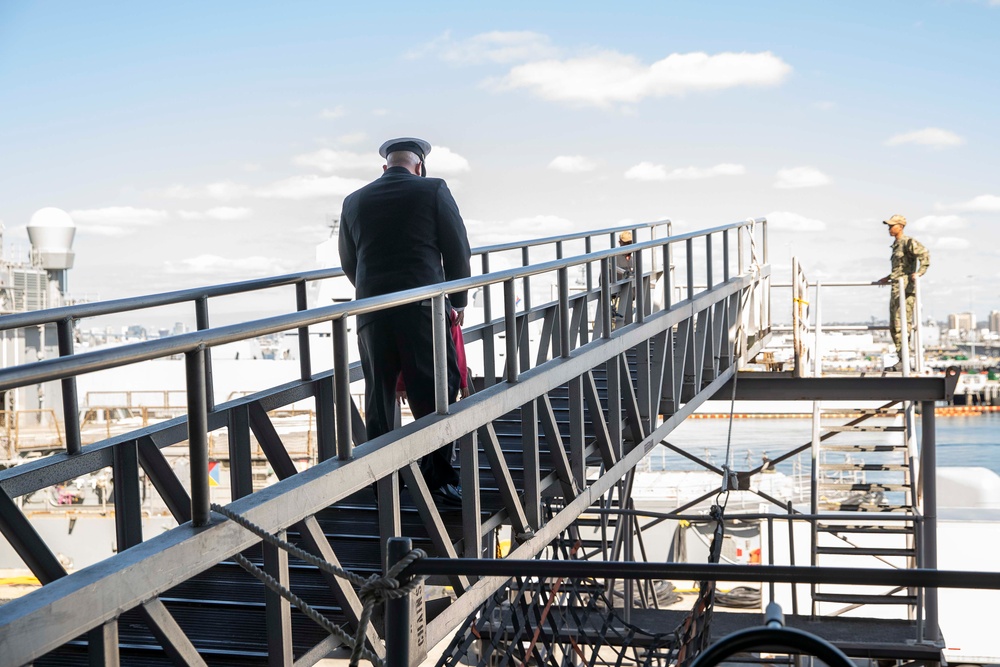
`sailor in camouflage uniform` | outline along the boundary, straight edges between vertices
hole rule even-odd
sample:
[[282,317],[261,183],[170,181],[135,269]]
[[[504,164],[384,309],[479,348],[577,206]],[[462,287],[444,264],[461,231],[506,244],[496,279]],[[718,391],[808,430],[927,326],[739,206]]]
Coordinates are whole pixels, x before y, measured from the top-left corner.
[[[890,274],[877,282],[881,285],[891,284],[892,292],[889,310],[890,329],[900,362],[886,370],[899,370],[903,356],[901,341],[901,325],[899,309],[900,304],[899,291],[901,277],[905,286],[906,321],[908,325],[908,333],[912,333],[914,321],[915,287],[915,280],[925,274],[929,267],[930,259],[928,250],[917,240],[905,235],[906,218],[901,215],[894,215],[883,223],[888,226],[889,234],[895,239],[892,249]],[[913,340],[910,334],[909,341]]]

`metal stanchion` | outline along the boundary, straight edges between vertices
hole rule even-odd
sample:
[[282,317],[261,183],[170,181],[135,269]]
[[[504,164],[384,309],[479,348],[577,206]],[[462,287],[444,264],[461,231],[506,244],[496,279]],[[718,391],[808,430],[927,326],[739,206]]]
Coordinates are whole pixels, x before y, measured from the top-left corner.
[[[385,606],[385,640],[386,648],[385,667],[408,667],[422,663],[426,655],[426,618],[424,610],[423,587],[419,586],[417,590],[406,596],[387,600]],[[412,550],[412,539],[405,537],[393,537],[388,539],[387,550],[387,570],[404,558]],[[409,582],[400,579],[400,586]]]
[[204,526],[209,524],[210,500],[208,465],[208,405],[206,381],[206,348],[201,346],[185,355],[188,415],[188,428],[192,523],[196,526]]

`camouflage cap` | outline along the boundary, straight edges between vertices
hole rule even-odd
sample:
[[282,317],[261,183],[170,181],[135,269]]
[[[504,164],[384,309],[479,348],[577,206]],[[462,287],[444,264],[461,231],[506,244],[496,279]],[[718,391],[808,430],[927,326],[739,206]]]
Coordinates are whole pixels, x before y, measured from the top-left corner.
[[620,244],[624,245],[633,243],[633,235],[632,231],[627,230],[619,233],[619,240]]
[[905,216],[896,214],[898,215],[894,215],[888,220],[883,221],[883,223],[890,226],[897,225],[897,224],[904,227],[907,223]]

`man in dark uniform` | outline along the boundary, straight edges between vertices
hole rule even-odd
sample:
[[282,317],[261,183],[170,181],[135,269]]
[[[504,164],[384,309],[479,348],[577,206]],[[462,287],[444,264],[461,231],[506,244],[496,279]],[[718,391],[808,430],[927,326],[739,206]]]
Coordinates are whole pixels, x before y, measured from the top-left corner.
[[[470,249],[466,230],[455,201],[443,179],[427,178],[424,160],[432,148],[428,142],[413,138],[400,138],[385,142],[378,151],[387,160],[380,178],[348,196],[343,203],[339,241],[340,262],[359,299],[471,276]],[[401,373],[414,419],[435,411],[431,304],[429,300],[358,316],[359,345],[366,386],[366,431],[370,440],[393,429],[397,378]],[[452,505],[461,503],[459,476],[450,463],[450,446],[424,457],[419,464],[429,488],[438,500]],[[456,400],[461,380],[453,340],[446,334],[448,354],[448,400]],[[467,292],[450,294],[450,303],[459,313],[459,325],[464,319],[462,311],[467,304]]]

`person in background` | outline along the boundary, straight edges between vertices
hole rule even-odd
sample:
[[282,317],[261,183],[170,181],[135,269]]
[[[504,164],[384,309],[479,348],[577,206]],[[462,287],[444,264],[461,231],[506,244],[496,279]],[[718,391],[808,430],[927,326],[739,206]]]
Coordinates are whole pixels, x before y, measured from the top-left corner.
[[[619,255],[615,261],[615,271],[618,282],[632,277],[635,265],[632,252],[623,255]],[[613,298],[612,303],[613,328],[620,320],[625,320],[625,309],[621,303],[621,294],[617,293]],[[618,238],[619,246],[623,247],[634,244],[633,232],[629,230],[625,230],[620,233]]]
[[889,307],[889,327],[899,360],[896,364],[885,369],[889,371],[901,371],[903,355],[901,336],[902,329],[900,307],[900,278],[902,278],[905,291],[905,314],[910,344],[913,344],[913,335],[916,279],[923,276],[930,266],[930,255],[926,248],[917,240],[905,234],[906,218],[898,214],[883,222],[888,228],[889,235],[893,238],[890,273],[875,283],[881,285],[891,285],[892,290]]
[[[378,152],[387,161],[380,178],[349,195],[343,202],[339,247],[342,269],[355,287],[358,299],[469,277],[471,253],[465,225],[444,179],[426,178],[425,160],[431,149],[430,143],[410,136],[384,142]],[[413,417],[418,419],[435,411],[434,368],[431,301],[427,300],[361,315],[357,318],[359,345],[366,388],[366,431],[369,441],[390,431],[394,424],[397,377],[403,376]],[[420,469],[434,498],[444,505],[458,506],[462,503],[459,476],[450,463],[450,445],[421,458]],[[461,379],[454,342],[447,336],[448,401],[456,400]],[[466,291],[450,294],[449,301],[457,312],[458,325],[462,324],[468,299]]]

